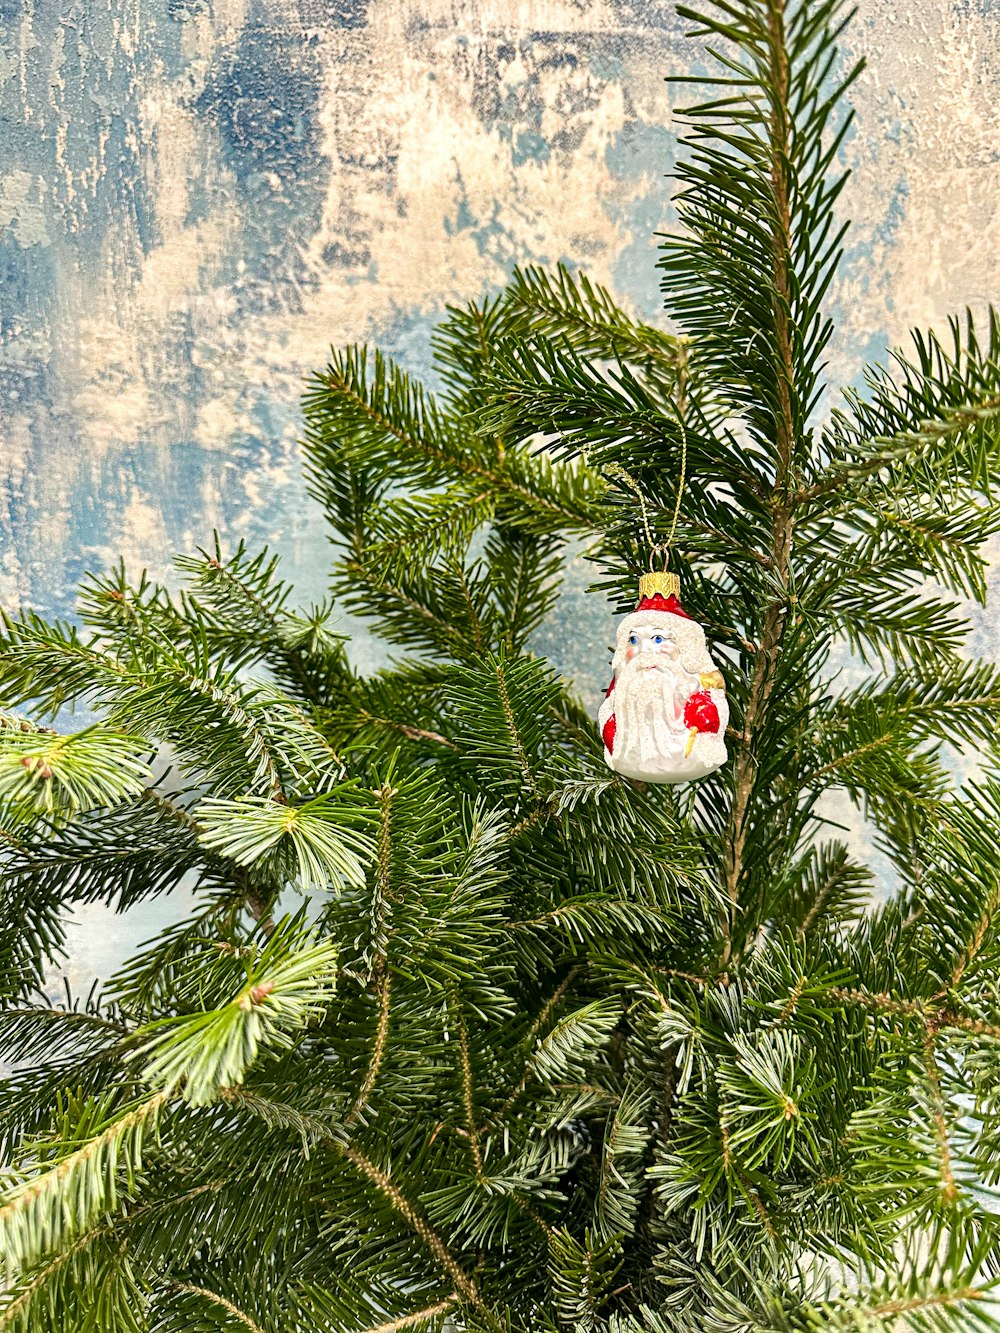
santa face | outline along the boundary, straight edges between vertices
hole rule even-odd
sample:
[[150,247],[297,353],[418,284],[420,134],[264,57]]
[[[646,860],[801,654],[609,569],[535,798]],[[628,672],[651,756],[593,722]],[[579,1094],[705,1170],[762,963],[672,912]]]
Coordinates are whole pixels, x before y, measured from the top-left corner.
[[696,779],[718,768],[726,760],[725,735],[728,713],[722,679],[709,656],[702,628],[689,618],[662,612],[637,611],[620,624],[613,662],[614,680],[598,716],[608,764],[617,772],[634,779],[658,783],[675,783]]
[[637,670],[673,671],[682,670],[676,637],[665,627],[653,624],[641,624],[632,626],[623,644],[618,645],[613,661],[616,678],[634,663]]

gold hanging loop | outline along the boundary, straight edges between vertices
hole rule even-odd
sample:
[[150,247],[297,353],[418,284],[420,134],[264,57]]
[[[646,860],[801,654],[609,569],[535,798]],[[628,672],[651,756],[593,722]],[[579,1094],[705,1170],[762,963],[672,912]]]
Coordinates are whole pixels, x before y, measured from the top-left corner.
[[675,409],[681,437],[681,458],[676,498],[670,526],[665,545],[668,553],[667,559],[669,559],[669,551],[673,543],[679,519],[680,510],[687,479],[687,436],[683,418]]

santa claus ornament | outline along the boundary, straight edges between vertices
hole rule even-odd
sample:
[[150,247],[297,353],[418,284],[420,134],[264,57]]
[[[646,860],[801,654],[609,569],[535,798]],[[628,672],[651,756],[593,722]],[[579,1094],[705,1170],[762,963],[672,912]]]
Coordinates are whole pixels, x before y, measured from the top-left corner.
[[729,715],[723,678],[709,655],[703,628],[684,611],[679,600],[679,578],[667,572],[642,575],[639,585],[640,599],[635,611],[623,619],[618,628],[612,680],[598,716],[607,765],[622,776],[653,783],[680,783],[703,777],[720,767],[727,759],[725,736]]

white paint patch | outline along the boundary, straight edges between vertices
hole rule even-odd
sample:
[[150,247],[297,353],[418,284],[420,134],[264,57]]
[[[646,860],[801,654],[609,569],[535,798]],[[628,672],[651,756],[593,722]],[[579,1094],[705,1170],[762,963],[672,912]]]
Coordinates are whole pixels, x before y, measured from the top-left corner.
[[46,224],[44,202],[45,185],[41,177],[22,170],[16,170],[0,178],[0,228],[11,226],[20,245],[24,247],[49,244],[50,237]]

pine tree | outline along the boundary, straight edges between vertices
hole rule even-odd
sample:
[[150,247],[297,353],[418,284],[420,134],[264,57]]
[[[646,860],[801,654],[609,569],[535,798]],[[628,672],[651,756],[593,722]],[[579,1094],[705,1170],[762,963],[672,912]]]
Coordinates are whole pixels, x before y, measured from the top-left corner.
[[[631,319],[608,292],[568,269],[518,271],[502,296],[452,311],[436,333],[437,397],[379,354],[350,347],[312,379],[305,403],[308,472],[335,539],[332,595],[403,653],[382,671],[359,675],[326,605],[297,612],[270,556],[211,549],[180,561],[181,595],[118,570],[84,584],[78,626],[8,614],[0,641],[2,1135],[9,1174],[0,1205],[0,1329],[34,1333],[389,1333],[393,1329],[631,1333],[996,1329],[996,1180],[1000,1172],[1000,779],[996,772],[1000,670],[967,656],[965,601],[986,599],[985,543],[1000,527],[1000,324],[921,334],[825,411],[826,296],[841,254],[837,153],[848,127],[840,0],[704,0],[680,11],[715,54],[705,101],[686,112],[676,231],[662,244],[662,287],[674,334]],[[627,782],[605,767],[590,708],[531,646],[557,600],[566,551],[584,545],[620,610],[671,524],[685,473],[671,560],[725,670],[732,707],[729,764],[702,782],[670,789]],[[55,998],[45,990],[72,905],[98,901],[123,910],[186,886],[192,912],[150,941],[96,996]],[[886,900],[830,819],[824,797],[838,791],[869,821],[896,880]],[[51,729],[73,703],[101,720],[79,731]],[[976,782],[954,781],[956,751],[981,759]]]

